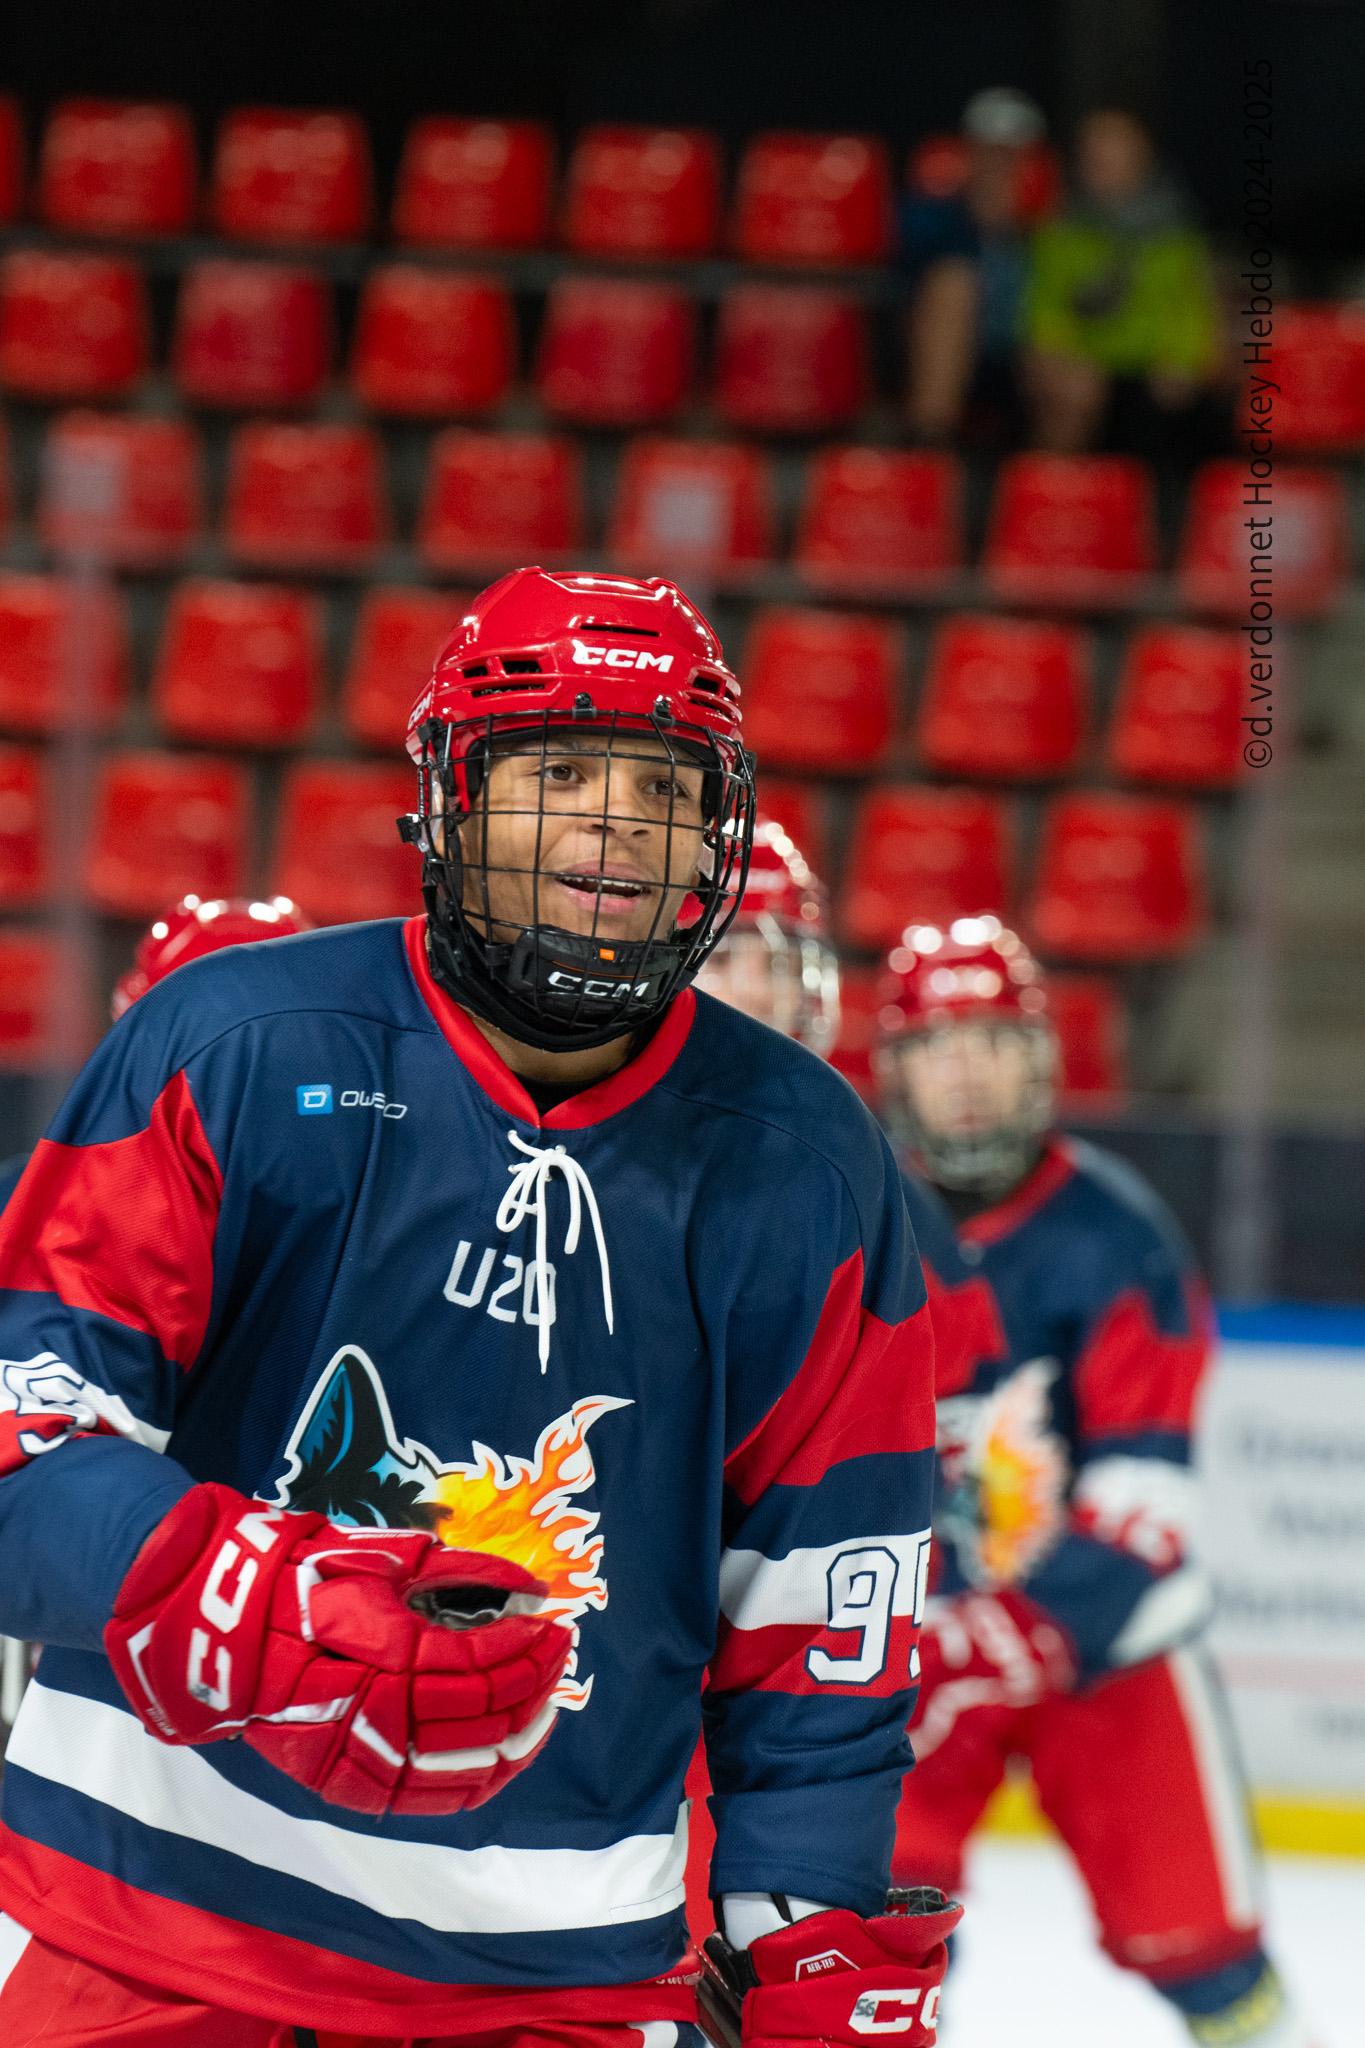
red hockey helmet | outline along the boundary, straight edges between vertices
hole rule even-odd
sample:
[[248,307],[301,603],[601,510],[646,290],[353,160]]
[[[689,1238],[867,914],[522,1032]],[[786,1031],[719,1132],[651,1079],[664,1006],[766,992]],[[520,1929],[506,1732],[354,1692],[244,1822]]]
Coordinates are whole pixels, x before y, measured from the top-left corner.
[[190,893],[155,920],[138,943],[131,966],[116,983],[110,1004],[114,1022],[150,987],[189,962],[231,946],[299,933],[314,929],[311,922],[291,899],[282,896],[260,901],[243,898],[203,900]]
[[1052,1117],[1057,1052],[1042,970],[1022,940],[991,914],[957,918],[946,927],[911,925],[888,957],[879,1013],[877,1070],[887,1111],[938,1184],[995,1196],[1017,1183],[1031,1167]]
[[733,925],[698,977],[703,988],[825,1057],[837,1036],[839,1017],[839,960],[831,937],[828,894],[782,826],[758,812],[747,876]]
[[[410,715],[405,744],[419,771],[418,811],[399,827],[422,850],[433,968],[457,998],[523,1042],[559,1051],[599,1044],[652,1021],[697,971],[735,912],[752,838],[753,761],[742,746],[738,683],[707,620],[672,582],[526,568],[506,575],[475,599],[442,652]],[[499,869],[489,861],[487,782],[495,754],[546,754],[551,734],[595,735],[594,752],[607,755],[606,793],[618,764],[644,759],[702,766],[703,845],[687,906],[664,923],[669,889],[653,885],[642,893],[656,903],[646,935],[612,938],[601,908],[612,879],[606,873],[588,878],[587,897],[595,896],[589,932],[567,929],[540,915],[540,828],[531,867]],[[491,906],[487,879],[496,872],[530,876],[535,907],[530,918],[500,916]],[[458,827],[478,810],[483,820],[481,857],[475,860]],[[615,798],[603,795],[602,826],[624,822]],[[667,849],[685,822],[668,797]],[[484,910],[471,914],[465,884],[472,869]],[[618,792],[629,780],[629,770],[615,777]],[[659,823],[626,813],[625,823]]]

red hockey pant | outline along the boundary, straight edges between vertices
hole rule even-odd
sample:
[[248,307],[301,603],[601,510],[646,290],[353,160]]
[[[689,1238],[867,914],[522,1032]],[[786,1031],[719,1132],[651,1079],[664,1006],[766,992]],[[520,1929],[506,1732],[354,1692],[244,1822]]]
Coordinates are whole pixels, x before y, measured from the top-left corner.
[[1259,1940],[1258,1862],[1241,1776],[1221,1694],[1203,1653],[1184,1649],[1073,1695],[1054,1696],[1031,1708],[980,1707],[963,1713],[947,1736],[909,1775],[898,1818],[895,1881],[936,1884],[951,1894],[960,1890],[965,1846],[1013,1758],[1027,1760],[1041,1807],[1072,1855],[1089,1892],[1104,1947],[1116,1961],[1158,1982],[1220,1967],[1250,1952]]

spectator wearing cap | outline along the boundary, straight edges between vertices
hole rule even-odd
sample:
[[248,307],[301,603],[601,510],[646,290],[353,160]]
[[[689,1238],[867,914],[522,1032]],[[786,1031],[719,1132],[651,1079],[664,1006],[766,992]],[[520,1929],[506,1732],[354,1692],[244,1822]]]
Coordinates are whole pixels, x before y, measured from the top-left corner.
[[914,438],[932,446],[962,437],[1009,443],[1020,441],[1025,417],[1018,372],[1023,302],[1028,276],[1027,240],[1020,223],[1021,168],[1043,139],[1046,125],[1040,109],[1023,93],[1005,86],[976,93],[964,109],[960,130],[964,153],[960,185],[952,191],[908,193],[901,216],[900,266],[909,293],[907,418]]
[[1106,107],[1086,114],[1076,137],[1074,193],[1058,217],[1041,225],[1032,239],[1025,309],[1033,435],[1039,447],[1073,453],[1098,446],[1158,459],[1171,455],[1209,453],[1220,437],[1213,394],[1220,358],[1218,310],[1210,252],[1176,183],[1159,164],[1149,132],[1132,113]]

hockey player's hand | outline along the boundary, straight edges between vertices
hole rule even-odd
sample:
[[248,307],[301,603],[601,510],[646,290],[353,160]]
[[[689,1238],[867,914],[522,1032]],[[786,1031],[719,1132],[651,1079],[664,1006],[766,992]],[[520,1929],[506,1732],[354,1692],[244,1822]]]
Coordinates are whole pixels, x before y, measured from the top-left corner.
[[935,1890],[924,1889],[891,1895],[892,1911],[866,1920],[847,1910],[818,1912],[736,1951],[718,1934],[707,1940],[700,1998],[706,2025],[723,2048],[810,2048],[814,2044],[848,2044],[863,2048],[870,2036],[895,2034],[905,2048],[933,2048],[940,1990],[947,1967],[946,1941],[962,1917],[962,1907]]
[[144,1726],[167,1743],[201,1744],[238,1733],[280,1770],[335,1804],[373,1814],[451,1813],[482,1804],[533,1759],[556,1718],[550,1698],[572,1647],[568,1630],[538,1610],[544,1588],[518,1565],[494,1555],[449,1549],[424,1532],[344,1529],[315,1514],[269,1508],[219,1484],[202,1484],[186,1493],[144,1543],[122,1585],[103,1640],[115,1673]]
[[1075,1662],[1067,1638],[1036,1603],[1017,1591],[1008,1588],[992,1593],[969,1592],[931,1605],[920,1637],[920,1691],[910,1734],[917,1758],[927,1756],[942,1743],[961,1714],[975,1708],[1024,1708],[1052,1693],[1069,1690],[1075,1680]]

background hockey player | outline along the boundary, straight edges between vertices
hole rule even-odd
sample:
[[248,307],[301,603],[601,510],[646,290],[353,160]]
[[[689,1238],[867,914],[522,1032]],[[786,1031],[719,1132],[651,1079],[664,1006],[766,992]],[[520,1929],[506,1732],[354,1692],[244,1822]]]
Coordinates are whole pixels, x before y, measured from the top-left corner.
[[821,1063],[690,989],[742,880],[753,794],[734,683],[710,628],[672,585],[519,571],[469,611],[411,717],[427,916],[315,933],[194,963],[134,1004],[81,1077],[0,1223],[0,1624],[50,1645],[18,1720],[6,1774],[0,1900],[34,1934],[0,1995],[3,2040],[283,2048],[295,2026],[436,2039],[638,2043],[642,2026],[688,2028],[696,2010],[684,1953],[682,1789],[704,1673],[722,1891],[749,2041],[860,2039],[869,2022],[927,2042],[951,1911],[881,1917],[928,1540],[933,1361],[918,1265],[889,1149]]
[[[311,923],[290,899],[206,899],[189,894],[153,921],[138,943],[131,964],[117,982],[110,1005],[115,1023],[142,993],[182,965],[231,945],[260,941],[311,929]],[[29,1674],[30,1646],[12,1637],[0,1636],[0,1751],[4,1746]],[[12,1193],[31,1155],[22,1153],[0,1163],[0,1211]]]
[[[291,935],[311,928],[311,921],[286,896],[259,900],[243,898],[215,899],[189,894],[158,916],[139,940],[131,964],[116,983],[111,1000],[111,1017],[116,1023],[135,999],[180,966],[232,945]],[[30,1156],[23,1152],[0,1162],[0,1210],[9,1198]]]
[[935,1518],[936,1575],[913,1740],[917,1760],[902,1805],[896,1867],[899,1880],[958,1886],[966,1842],[1014,1757],[1027,1761],[1040,1803],[1082,1871],[1107,1952],[1165,1995],[1200,2042],[1304,2048],[1308,2038],[1262,1948],[1257,1857],[1225,1706],[1199,1636],[1209,1614],[1207,1587],[1185,1552],[1195,1500],[1190,1441],[1214,1332],[1208,1301],[1186,1244],[1158,1197],[1121,1161],[1053,1130],[1055,1050],[1043,975],[1020,940],[991,917],[911,929],[890,961],[880,1063],[887,1117],[908,1143],[907,1199],[928,1278],[936,1332],[940,1482]]

